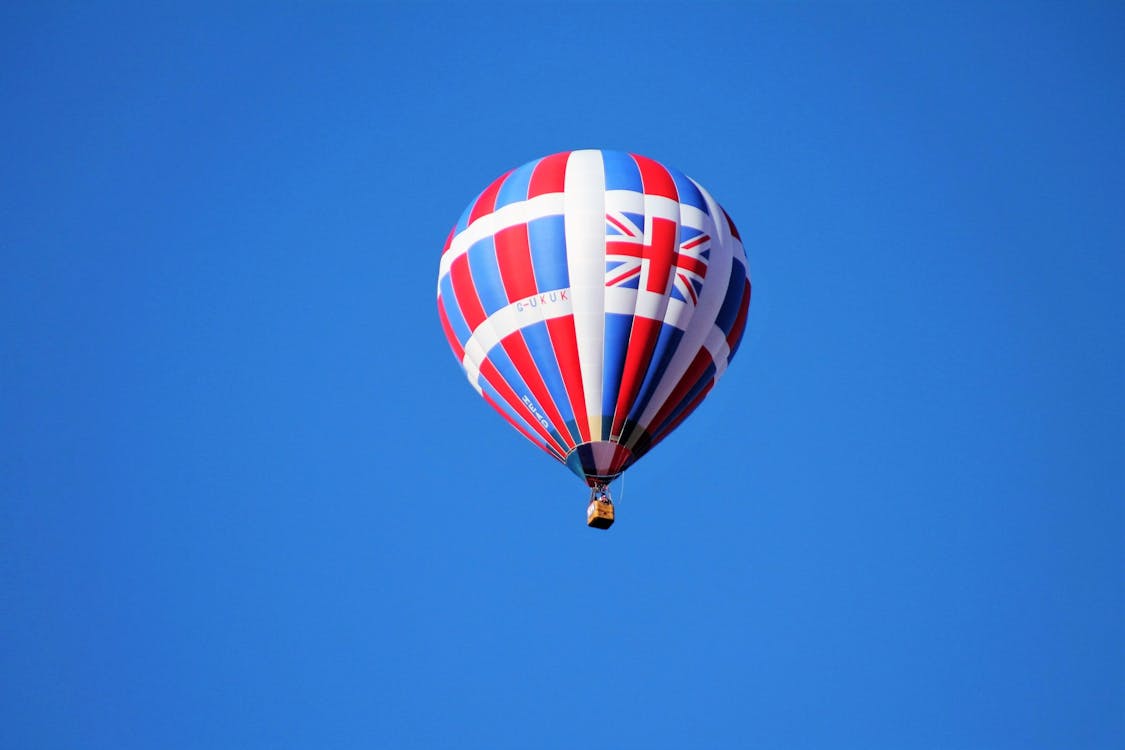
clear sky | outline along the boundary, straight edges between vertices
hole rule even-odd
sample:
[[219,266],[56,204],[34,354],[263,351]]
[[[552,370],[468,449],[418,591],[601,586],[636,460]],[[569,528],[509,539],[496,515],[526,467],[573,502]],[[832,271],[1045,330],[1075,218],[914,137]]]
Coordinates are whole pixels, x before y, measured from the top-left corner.
[[[1119,3],[882,3],[465,5],[337,3],[6,3],[0,14],[0,746],[7,748],[989,748],[1125,748],[1125,303],[1125,11]],[[467,385],[439,330],[434,300],[439,250],[465,205],[500,172],[551,152],[585,147],[629,149],[678,167],[706,186],[739,224],[755,283],[747,338],[727,375],[695,414],[616,485],[618,523],[607,533],[585,528],[583,484],[512,431]]]

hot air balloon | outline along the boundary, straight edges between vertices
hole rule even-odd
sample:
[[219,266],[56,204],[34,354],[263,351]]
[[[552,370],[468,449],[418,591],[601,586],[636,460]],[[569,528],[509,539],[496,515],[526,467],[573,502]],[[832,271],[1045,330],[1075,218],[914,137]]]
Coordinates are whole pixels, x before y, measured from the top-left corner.
[[734,222],[702,186],[678,170],[637,154],[608,150],[577,150],[542,157],[501,175],[470,203],[449,235],[440,259],[437,294],[438,315],[451,349],[473,388],[523,436],[582,478],[591,490],[586,523],[606,529],[615,518],[608,484],[653,448],[696,409],[724,372],[740,344],[752,294],[747,258]]

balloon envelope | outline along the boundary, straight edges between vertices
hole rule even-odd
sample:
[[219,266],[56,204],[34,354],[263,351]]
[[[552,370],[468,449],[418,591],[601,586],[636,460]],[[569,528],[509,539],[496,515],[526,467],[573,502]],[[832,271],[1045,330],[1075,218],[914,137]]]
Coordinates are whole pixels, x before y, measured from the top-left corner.
[[439,263],[438,311],[446,337],[469,382],[516,430],[593,486],[611,481],[658,443],[698,406],[728,366],[742,338],[751,292],[747,260],[739,235],[729,217],[704,188],[679,171],[642,156],[618,151],[584,150],[555,154],[530,162],[499,177],[471,202],[450,234]]

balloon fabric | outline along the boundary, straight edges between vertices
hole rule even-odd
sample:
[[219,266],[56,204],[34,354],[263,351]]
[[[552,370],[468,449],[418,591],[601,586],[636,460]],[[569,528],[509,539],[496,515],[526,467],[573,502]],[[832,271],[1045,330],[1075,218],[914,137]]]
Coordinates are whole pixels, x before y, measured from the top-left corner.
[[751,293],[748,263],[741,239],[731,219],[702,186],[679,171],[642,156],[618,151],[580,149],[534,160],[497,178],[467,207],[448,237],[440,261],[437,293],[440,322],[456,358],[474,389],[519,432],[594,487],[604,487],[661,441],[698,406],[725,371],[737,349],[745,327]]

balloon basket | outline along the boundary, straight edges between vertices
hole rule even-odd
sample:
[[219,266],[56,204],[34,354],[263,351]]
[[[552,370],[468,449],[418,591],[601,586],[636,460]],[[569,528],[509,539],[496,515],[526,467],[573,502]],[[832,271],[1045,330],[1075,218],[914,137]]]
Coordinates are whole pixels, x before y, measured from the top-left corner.
[[587,508],[587,525],[592,528],[603,529],[608,529],[614,522],[614,507],[608,495],[595,493],[590,502]]

